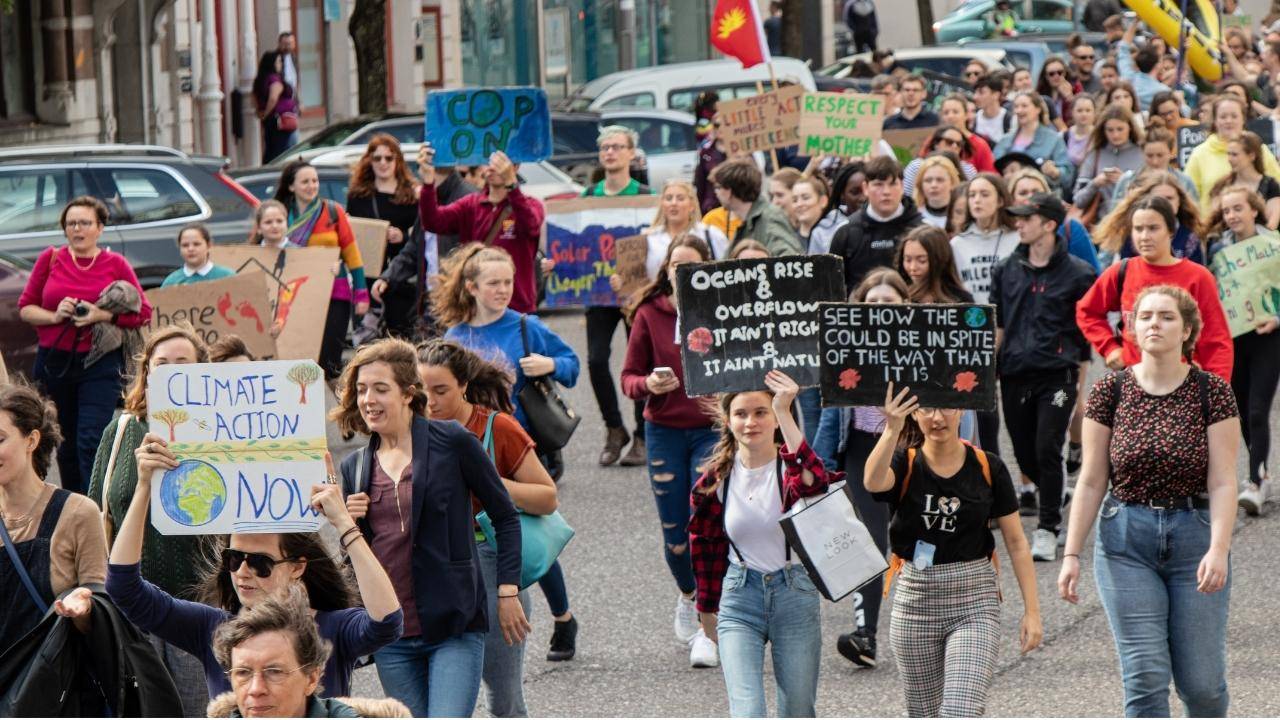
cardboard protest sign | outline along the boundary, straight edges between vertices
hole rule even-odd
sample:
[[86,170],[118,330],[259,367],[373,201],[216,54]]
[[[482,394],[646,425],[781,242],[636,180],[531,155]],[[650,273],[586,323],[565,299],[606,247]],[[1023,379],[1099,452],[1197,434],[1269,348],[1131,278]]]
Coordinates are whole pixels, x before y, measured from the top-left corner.
[[269,361],[246,363],[169,364],[158,367],[149,374],[147,395],[149,431],[166,439],[179,462],[178,468],[157,472],[152,481],[151,522],[160,533],[173,535],[317,531],[321,518],[310,505],[311,485],[325,481],[326,434],[324,380],[320,367],[311,361]]
[[1218,281],[1219,294],[1233,338],[1254,330],[1257,323],[1280,314],[1280,239],[1256,236],[1245,241],[1232,244],[1217,252],[1211,264],[1211,269]]
[[232,268],[239,273],[262,271],[266,273],[271,317],[282,327],[276,339],[276,357],[284,359],[318,359],[329,302],[335,280],[333,269],[339,258],[338,247],[288,248],[284,250],[246,245],[215,245],[212,249],[213,262]]
[[892,148],[896,158],[901,165],[905,166],[920,155],[920,150],[933,133],[937,131],[938,125],[925,128],[920,128],[884,131],[882,137]]
[[800,154],[810,156],[820,154],[843,157],[861,157],[869,155],[880,138],[885,111],[884,100],[882,96],[851,93],[821,92],[806,92],[802,98],[799,132],[801,148]]
[[1206,141],[1211,131],[1200,125],[1195,125],[1177,128],[1177,155],[1178,167],[1185,168],[1193,150],[1201,144]]
[[824,406],[864,405],[883,406],[888,383],[893,382],[896,390],[909,386],[923,407],[959,408],[993,410],[996,405],[996,319],[993,305],[907,305],[822,303],[818,312],[819,344],[821,355],[821,395]]
[[254,357],[261,360],[272,359],[276,354],[276,343],[270,332],[273,315],[269,299],[268,282],[265,272],[253,271],[215,280],[151,290],[145,293],[153,309],[148,332],[179,323],[190,323],[206,344],[211,344],[226,335],[233,334],[240,338]]
[[547,202],[546,207],[545,240],[546,256],[557,264],[547,276],[544,306],[551,307],[592,306],[618,306],[620,300],[611,288],[609,278],[615,273],[616,239],[635,236],[652,222],[658,202],[657,196],[643,196],[578,198],[572,200]]
[[781,369],[802,387],[818,384],[817,310],[819,302],[841,299],[845,294],[841,259],[831,255],[811,255],[680,265],[676,271],[676,294],[685,391],[690,396],[765,388],[764,377],[772,369]]
[[617,294],[621,298],[627,297],[639,289],[650,280],[647,273],[646,261],[648,256],[648,237],[641,235],[636,235],[615,240],[615,273],[620,277],[621,286]]
[[801,86],[796,85],[742,99],[720,101],[717,106],[717,113],[720,117],[720,125],[717,131],[717,138],[723,141],[728,155],[733,156],[799,144],[799,124],[801,100],[806,90]]
[[387,235],[390,223],[384,220],[353,217],[349,216],[349,222],[361,255],[365,275],[370,284],[380,274],[382,270],[388,244]]
[[485,164],[494,151],[504,151],[513,163],[540,161],[552,156],[552,145],[550,117],[546,94],[543,89],[530,87],[476,88],[431,92],[427,94],[425,119],[427,140],[435,151],[434,163],[442,166]]

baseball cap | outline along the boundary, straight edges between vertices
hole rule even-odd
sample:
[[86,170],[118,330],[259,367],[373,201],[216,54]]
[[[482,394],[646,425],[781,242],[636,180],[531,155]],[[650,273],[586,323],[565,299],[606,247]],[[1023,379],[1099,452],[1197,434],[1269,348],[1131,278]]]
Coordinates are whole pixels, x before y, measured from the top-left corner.
[[1027,203],[1009,208],[1009,213],[1016,216],[1024,216],[1039,215],[1046,219],[1052,220],[1061,225],[1066,217],[1066,209],[1062,201],[1056,194],[1048,193],[1035,193],[1029,199]]

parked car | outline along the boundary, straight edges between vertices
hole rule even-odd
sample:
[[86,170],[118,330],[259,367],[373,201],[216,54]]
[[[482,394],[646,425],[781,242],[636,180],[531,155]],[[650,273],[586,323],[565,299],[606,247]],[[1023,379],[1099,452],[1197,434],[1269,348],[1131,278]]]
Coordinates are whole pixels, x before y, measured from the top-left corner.
[[4,364],[11,378],[21,375],[31,377],[37,346],[37,339],[34,327],[19,318],[18,300],[26,285],[32,269],[32,263],[13,254],[0,251],[0,353],[3,357]]
[[402,143],[420,143],[424,141],[425,126],[423,113],[389,113],[377,115],[366,115],[335,122],[305,138],[269,163],[270,166],[280,167],[295,159],[310,159],[334,147],[343,146],[365,146],[375,133],[388,133]]
[[553,155],[550,161],[584,186],[589,185],[598,164],[597,142],[600,128],[610,125],[622,125],[635,131],[639,138],[639,153],[632,169],[633,176],[657,190],[668,180],[674,178],[691,179],[696,165],[698,140],[693,116],[683,112],[651,110],[623,110],[600,113],[588,112],[569,113],[556,111],[552,115]]
[[[955,46],[943,46],[895,50],[893,56],[895,64],[908,70],[927,70],[956,78],[963,78],[963,68],[974,59],[983,62],[989,70],[1004,69],[1011,71],[1014,67],[1002,49],[974,49]],[[818,75],[842,79],[848,78],[856,61],[871,62],[871,53],[865,52],[842,58],[818,71]]]
[[241,242],[248,234],[251,212],[259,201],[225,172],[226,158],[194,155],[158,146],[88,145],[23,147],[0,151],[0,249],[32,262],[44,248],[64,242],[58,219],[66,202],[79,195],[94,195],[105,202],[111,215],[99,243],[126,256],[145,288],[158,286],[168,274],[182,264],[175,240],[181,227],[192,222],[204,222],[217,242]]
[[1048,44],[1037,40],[1038,35],[1028,35],[1017,39],[997,40],[965,39],[955,44],[941,47],[953,47],[966,50],[981,49],[992,49],[1004,51],[1009,62],[1016,68],[1029,70],[1033,78],[1039,78],[1043,65],[1054,52]]
[[[242,186],[260,200],[264,200],[274,197],[281,173],[279,168],[266,166],[262,167],[233,170],[228,173]],[[350,168],[344,167],[317,165],[316,169],[319,176],[321,196],[345,206],[350,177]],[[363,146],[357,156],[363,153]]]
[[[612,73],[588,82],[558,105],[557,109],[572,112],[624,109],[666,109],[692,112],[694,101],[701,92],[711,90],[718,92],[721,99],[734,99],[757,95],[757,83],[769,84],[770,79],[769,68],[762,64],[744,70],[734,58],[669,64]],[[812,73],[805,62],[791,58],[774,57],[772,63],[777,79],[800,84],[809,90],[816,90]]]
[[1045,43],[1053,54],[1066,57],[1067,53],[1067,42],[1073,35],[1079,35],[1081,39],[1095,49],[1099,64],[1108,54],[1111,50],[1111,44],[1107,41],[1105,33],[1097,32],[1083,32],[1075,33],[1071,32],[1051,33],[1046,32],[1027,35],[1021,39]]
[[[1019,35],[1038,33],[1069,33],[1077,30],[1073,0],[1013,0],[1012,8],[1017,18],[1015,28]],[[995,28],[989,18],[995,6],[995,0],[969,0],[933,24],[935,39],[938,43],[956,42],[966,38],[991,38]]]

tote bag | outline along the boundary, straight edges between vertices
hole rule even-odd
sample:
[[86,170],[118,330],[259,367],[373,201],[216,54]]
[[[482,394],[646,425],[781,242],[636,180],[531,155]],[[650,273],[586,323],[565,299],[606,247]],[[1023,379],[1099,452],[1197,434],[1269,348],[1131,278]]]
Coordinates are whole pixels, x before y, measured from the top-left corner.
[[789,546],[800,559],[812,580],[825,598],[835,603],[888,570],[888,563],[859,517],[854,505],[852,490],[846,481],[832,485],[822,497],[801,499],[779,521]]

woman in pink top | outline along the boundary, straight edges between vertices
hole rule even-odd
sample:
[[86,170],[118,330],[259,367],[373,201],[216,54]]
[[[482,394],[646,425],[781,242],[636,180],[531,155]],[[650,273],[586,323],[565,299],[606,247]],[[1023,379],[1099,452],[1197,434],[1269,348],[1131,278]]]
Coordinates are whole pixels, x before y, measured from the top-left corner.
[[[60,222],[68,242],[65,247],[49,247],[39,256],[19,301],[20,317],[36,329],[39,346],[33,371],[34,379],[55,404],[65,440],[58,448],[57,459],[62,487],[81,494],[92,471],[96,449],[106,425],[110,422],[121,393],[127,334],[117,330],[135,330],[150,320],[151,308],[127,259],[97,245],[109,214],[105,205],[95,197],[83,196],[71,200],[63,209]],[[113,300],[104,302],[104,290],[118,281],[131,285],[138,299],[129,303],[130,289],[111,293]],[[121,302],[138,309],[126,312],[119,310]]]

